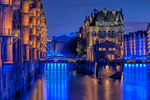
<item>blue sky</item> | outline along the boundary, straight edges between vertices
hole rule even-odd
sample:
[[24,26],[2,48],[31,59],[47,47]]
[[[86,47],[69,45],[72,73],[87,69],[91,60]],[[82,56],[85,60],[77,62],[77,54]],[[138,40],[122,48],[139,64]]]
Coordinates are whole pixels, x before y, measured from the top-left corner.
[[44,7],[45,14],[47,22],[47,26],[48,32],[47,30],[48,35],[47,36],[49,40],[53,34],[56,35],[62,33],[69,33],[70,31],[74,32],[78,30],[80,26],[84,25],[85,15],[89,15],[90,16],[94,9],[95,8],[99,10],[99,11],[103,8],[108,8],[108,10],[119,10],[122,8],[124,16],[125,32],[125,34],[139,30],[146,30],[147,26],[147,25],[150,21],[150,0],[41,0]]

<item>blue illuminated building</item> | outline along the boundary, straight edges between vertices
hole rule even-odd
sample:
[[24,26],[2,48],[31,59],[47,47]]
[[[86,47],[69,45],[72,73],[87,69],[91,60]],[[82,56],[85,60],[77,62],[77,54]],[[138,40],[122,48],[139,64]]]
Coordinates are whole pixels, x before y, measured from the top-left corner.
[[138,61],[147,60],[148,54],[148,49],[147,44],[148,46],[148,40],[147,31],[136,31],[138,32],[129,33],[128,35],[124,35],[124,59],[125,61],[128,60],[132,59]]

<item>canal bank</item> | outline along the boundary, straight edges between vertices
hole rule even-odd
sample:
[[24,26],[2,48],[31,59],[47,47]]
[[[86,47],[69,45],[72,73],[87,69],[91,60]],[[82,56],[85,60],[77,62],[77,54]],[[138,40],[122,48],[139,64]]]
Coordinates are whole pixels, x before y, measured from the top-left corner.
[[15,63],[12,65],[11,66],[8,71],[5,67],[5,69],[1,69],[2,74],[1,72],[0,90],[0,99],[3,100],[8,99],[24,86],[25,83],[32,78],[35,74],[39,73],[41,67],[39,65],[38,60],[33,60],[32,62],[30,61],[25,61],[25,63],[23,64],[19,63]]

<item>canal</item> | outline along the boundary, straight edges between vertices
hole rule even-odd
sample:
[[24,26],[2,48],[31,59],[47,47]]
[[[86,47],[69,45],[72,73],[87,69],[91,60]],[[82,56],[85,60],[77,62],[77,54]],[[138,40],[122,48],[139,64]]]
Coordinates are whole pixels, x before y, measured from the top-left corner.
[[105,72],[110,72],[110,73],[115,70],[123,70],[122,74],[121,79],[115,79],[103,77],[102,79],[101,77],[97,78],[93,77],[93,75],[88,75],[87,73],[83,73],[81,74],[78,69],[77,64],[69,63],[48,63],[43,65],[43,69],[41,69],[39,74],[34,76],[31,80],[27,81],[23,87],[13,96],[9,99],[12,100],[149,100],[150,98],[150,64],[137,64],[139,63],[133,64],[124,64],[120,65],[114,64],[110,65],[100,64],[100,68],[99,73],[101,75]]

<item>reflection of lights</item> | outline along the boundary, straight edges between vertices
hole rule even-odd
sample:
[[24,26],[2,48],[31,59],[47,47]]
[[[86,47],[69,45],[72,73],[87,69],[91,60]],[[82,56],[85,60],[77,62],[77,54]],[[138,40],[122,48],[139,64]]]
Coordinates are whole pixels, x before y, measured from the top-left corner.
[[140,64],[140,67],[142,67],[142,64]]
[[143,64],[144,67],[146,67],[146,64]]
[[131,66],[131,64],[127,64],[129,65],[130,68]]
[[124,64],[125,67],[127,67],[127,64]]
[[138,64],[136,64],[136,67],[138,67]]
[[132,67],[134,67],[134,64],[132,64]]
[[58,63],[58,69],[60,69],[60,63]]

